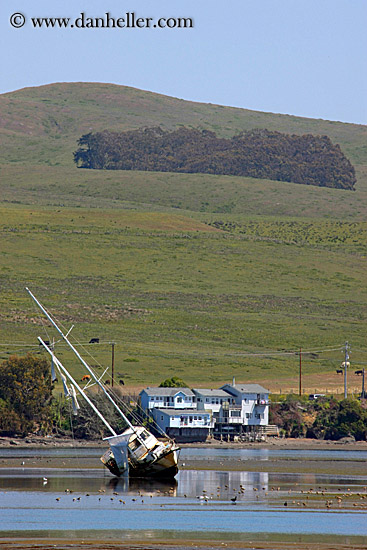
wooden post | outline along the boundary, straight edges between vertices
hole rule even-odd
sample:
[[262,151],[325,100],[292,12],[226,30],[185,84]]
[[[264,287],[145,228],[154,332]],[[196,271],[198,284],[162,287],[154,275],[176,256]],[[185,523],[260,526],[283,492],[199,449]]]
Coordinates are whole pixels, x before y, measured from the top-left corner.
[[115,354],[115,342],[111,343],[112,349],[111,366],[111,387],[115,386],[114,385],[114,372]]
[[363,367],[362,372],[362,391],[361,398],[364,399],[365,399],[365,370]]
[[300,352],[299,357],[300,357],[299,368],[299,396],[301,396],[302,392],[302,348],[300,348]]
[[349,359],[348,348],[348,342],[346,342],[345,345],[345,350],[344,369],[344,399],[347,399],[347,368]]

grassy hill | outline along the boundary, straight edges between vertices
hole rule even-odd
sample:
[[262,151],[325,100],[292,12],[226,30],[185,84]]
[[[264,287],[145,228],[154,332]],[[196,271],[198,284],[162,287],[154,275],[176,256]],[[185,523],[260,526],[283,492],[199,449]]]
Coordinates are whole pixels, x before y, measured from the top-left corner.
[[[3,200],[38,203],[80,205],[88,201],[91,206],[100,201],[107,207],[122,207],[124,202],[192,210],[259,214],[321,217],[325,215],[346,219],[364,219],[367,211],[367,126],[280,115],[185,101],[127,87],[106,84],[64,83],[24,89],[0,95],[0,189]],[[114,174],[102,172],[93,174],[75,167],[72,154],[77,146],[77,140],[83,133],[105,129],[122,130],[160,124],[168,130],[181,125],[213,130],[220,136],[228,137],[242,130],[261,128],[299,134],[310,133],[327,135],[339,145],[356,168],[357,177],[356,192],[314,190],[306,186],[244,178],[206,176],[202,175],[133,173],[121,172]]]
[[[17,350],[26,351],[29,347],[15,347],[15,343],[33,344],[37,335],[46,333],[24,289],[27,284],[68,328],[75,323],[73,333],[82,343],[97,335],[104,343],[93,347],[93,355],[104,365],[110,365],[110,341],[116,341],[116,373],[132,386],[152,385],[177,374],[191,385],[218,385],[236,376],[237,381],[259,381],[274,389],[297,388],[298,356],[281,354],[285,350],[339,348],[347,338],[352,344],[352,363],[355,368],[365,365],[366,276],[365,267],[367,235],[367,127],[188,102],[126,87],[101,84],[56,84],[21,90],[0,96],[0,305],[0,349],[2,358]],[[81,134],[93,130],[135,128],[151,124],[172,128],[181,125],[212,129],[224,137],[256,126],[285,132],[326,134],[340,146],[356,167],[358,179],[355,192],[236,177],[136,172],[113,172],[81,170],[73,166],[72,153]],[[342,382],[334,372],[344,357],[339,350],[304,356],[305,385],[312,391],[336,387]],[[61,359],[70,360],[68,352],[61,347]]]

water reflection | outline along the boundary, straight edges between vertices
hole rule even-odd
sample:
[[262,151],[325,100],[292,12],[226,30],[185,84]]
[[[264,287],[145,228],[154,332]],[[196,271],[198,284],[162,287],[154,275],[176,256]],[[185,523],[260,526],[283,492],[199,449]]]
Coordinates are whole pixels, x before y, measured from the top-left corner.
[[[70,492],[81,493],[95,493],[102,492],[108,494],[115,492],[124,495],[148,495],[195,499],[200,495],[207,495],[212,500],[228,500],[238,493],[238,500],[247,500],[262,496],[272,492],[283,493],[308,491],[309,489],[345,492],[356,490],[366,492],[366,484],[367,480],[363,477],[341,476],[318,474],[291,474],[259,472],[202,470],[181,470],[176,479],[167,481],[148,479],[133,479],[112,477],[106,470],[49,469],[31,469],[0,469],[0,491],[5,492],[12,491],[54,493]],[[47,482],[43,481],[46,476]]]

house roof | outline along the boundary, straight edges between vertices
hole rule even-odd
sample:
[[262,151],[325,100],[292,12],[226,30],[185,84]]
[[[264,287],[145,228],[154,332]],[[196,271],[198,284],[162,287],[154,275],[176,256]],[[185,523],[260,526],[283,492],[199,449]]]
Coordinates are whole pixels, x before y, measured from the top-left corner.
[[193,409],[182,409],[166,408],[162,409],[158,408],[155,408],[151,410],[153,411],[157,411],[157,413],[162,414],[160,413],[165,414],[169,416],[176,416],[187,415],[194,416],[192,415],[199,416],[210,415],[210,411],[201,410]]
[[225,390],[221,389],[204,389],[200,388],[198,389],[195,388],[192,390],[196,393],[201,395],[205,397],[219,397],[221,398],[226,397],[224,398],[232,397]]
[[222,385],[222,389],[227,387],[229,392],[231,389],[235,389],[239,392],[248,394],[259,393],[269,393],[269,390],[258,384],[237,384],[233,385],[229,384],[227,384],[223,386]]
[[178,393],[182,393],[187,396],[194,396],[194,394],[189,388],[185,387],[180,388],[158,387],[149,387],[145,389],[140,393],[144,392],[149,396],[168,396],[173,397]]

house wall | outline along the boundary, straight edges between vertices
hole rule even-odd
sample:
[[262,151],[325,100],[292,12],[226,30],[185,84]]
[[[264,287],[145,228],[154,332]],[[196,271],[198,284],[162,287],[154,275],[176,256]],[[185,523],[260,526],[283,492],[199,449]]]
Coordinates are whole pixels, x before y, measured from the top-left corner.
[[196,410],[189,414],[189,413],[172,412],[168,413],[167,411],[158,409],[154,409],[152,412],[154,418],[159,425],[163,428],[173,427],[177,428],[184,427],[193,428],[208,427],[208,428],[212,427],[211,418],[210,413],[204,413],[204,414],[200,411],[196,411]]
[[[240,413],[236,412],[236,416],[231,416],[231,408],[229,411],[228,424],[237,424],[241,423],[245,426],[264,426],[268,424],[268,405],[269,393],[247,393],[241,392],[235,387],[227,385],[222,388],[230,392],[233,396],[237,406],[241,408]],[[223,420],[224,414],[223,406],[220,412],[220,419]]]
[[185,409],[189,408],[196,409],[196,402],[193,396],[187,396],[182,392],[178,392],[175,396],[167,395],[149,395],[143,390],[140,395],[142,408],[146,411],[155,408],[168,408]]
[[170,437],[174,438],[178,443],[183,442],[205,442],[210,434],[209,428],[168,428],[167,433]]
[[197,393],[197,410],[209,410],[215,413],[219,413],[221,409],[223,402],[228,402],[232,401],[232,397],[228,396],[228,398],[220,397],[216,397],[212,396],[210,397]]

